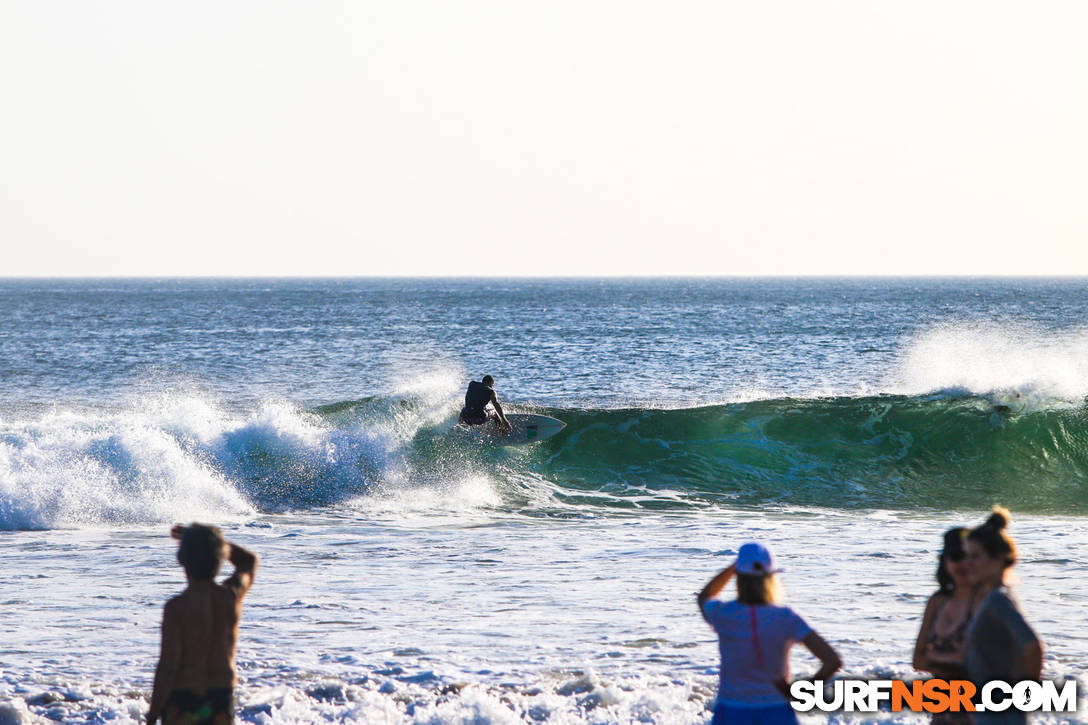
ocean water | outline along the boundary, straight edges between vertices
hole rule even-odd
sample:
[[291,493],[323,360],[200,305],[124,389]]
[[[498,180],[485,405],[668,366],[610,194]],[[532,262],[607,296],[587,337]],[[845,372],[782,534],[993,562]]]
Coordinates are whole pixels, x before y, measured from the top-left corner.
[[[944,528],[981,521],[995,502],[1010,507],[1020,553],[1018,597],[1047,646],[1046,675],[1088,682],[1088,406],[1088,279],[696,280],[0,280],[0,723],[140,723],[150,692],[162,603],[185,585],[167,530],[174,521],[211,521],[263,559],[247,604],[237,653],[239,721],[250,723],[705,723],[718,672],[715,638],[697,614],[693,594],[749,539],[765,540],[782,560],[787,601],[841,652],[850,676],[913,677],[909,659]],[[493,448],[450,435],[467,380],[491,372],[507,411],[546,413],[568,422],[556,437],[524,448]],[[807,722],[922,722],[918,716],[890,713],[803,718]],[[794,672],[812,672],[813,660],[795,651]]]

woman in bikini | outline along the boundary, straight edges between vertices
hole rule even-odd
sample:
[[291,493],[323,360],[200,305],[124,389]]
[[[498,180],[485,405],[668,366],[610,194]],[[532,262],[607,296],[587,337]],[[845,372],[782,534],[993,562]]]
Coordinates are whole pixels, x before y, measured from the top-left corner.
[[[976,588],[969,583],[969,572],[965,554],[965,544],[969,529],[957,527],[946,532],[937,570],[938,591],[929,598],[915,645],[912,664],[916,670],[928,672],[939,678],[947,680],[966,680],[967,674],[964,663],[964,654],[968,628],[976,607]],[[933,715],[932,722],[959,725],[971,722],[970,715],[964,712],[947,711]]]

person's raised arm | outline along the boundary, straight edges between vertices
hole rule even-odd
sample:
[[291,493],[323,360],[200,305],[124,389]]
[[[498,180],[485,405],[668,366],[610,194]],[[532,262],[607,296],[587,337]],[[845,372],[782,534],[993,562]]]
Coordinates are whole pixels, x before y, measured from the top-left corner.
[[697,603],[701,616],[708,621],[704,608],[705,603],[716,596],[735,574],[735,564],[731,564],[712,578],[697,595]]
[[259,558],[256,554],[232,542],[226,542],[229,549],[228,559],[236,569],[224,584],[233,586],[237,591],[239,600],[243,597],[251,586],[258,566]]
[[147,725],[154,725],[162,714],[166,701],[173,689],[181,657],[182,646],[180,624],[178,620],[178,614],[172,606],[172,602],[168,602],[164,609],[161,631],[161,645],[159,661],[155,672],[152,695],[146,721]]
[[[231,542],[225,542],[227,549],[227,558],[235,568],[235,572],[223,583],[238,591],[239,600],[246,593],[251,586],[258,566],[259,558],[255,553],[249,551],[238,545]],[[175,524],[171,530],[171,537],[180,540],[186,528],[183,524]]]

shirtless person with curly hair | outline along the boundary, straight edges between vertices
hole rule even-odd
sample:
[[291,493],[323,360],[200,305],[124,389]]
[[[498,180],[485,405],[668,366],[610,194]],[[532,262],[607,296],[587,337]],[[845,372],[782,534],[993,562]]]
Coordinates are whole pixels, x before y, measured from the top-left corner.
[[[164,607],[160,656],[155,675],[153,692],[146,723],[153,725],[161,718],[164,725],[223,725],[233,722],[233,690],[236,680],[234,657],[243,598],[253,582],[258,562],[258,556],[237,545],[226,541],[217,527],[194,524],[189,526],[175,525],[170,534],[181,542],[176,556],[186,572],[188,587],[180,594],[170,599]],[[215,583],[215,578],[224,559],[229,560],[235,567],[233,574],[221,583]]]

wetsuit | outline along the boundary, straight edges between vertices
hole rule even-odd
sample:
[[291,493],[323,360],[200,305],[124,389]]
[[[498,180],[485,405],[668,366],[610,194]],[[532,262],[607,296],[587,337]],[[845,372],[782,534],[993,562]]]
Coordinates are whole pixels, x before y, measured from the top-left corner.
[[487,410],[487,406],[491,403],[495,395],[494,390],[481,382],[475,381],[470,381],[465,397],[465,403],[460,413],[459,422],[468,425],[480,425],[489,422],[495,415],[494,411]]

